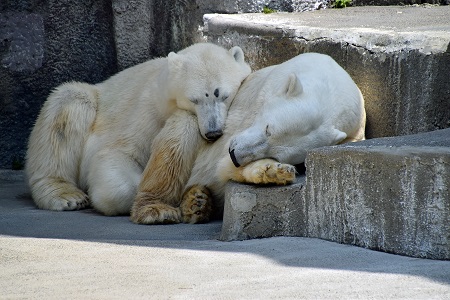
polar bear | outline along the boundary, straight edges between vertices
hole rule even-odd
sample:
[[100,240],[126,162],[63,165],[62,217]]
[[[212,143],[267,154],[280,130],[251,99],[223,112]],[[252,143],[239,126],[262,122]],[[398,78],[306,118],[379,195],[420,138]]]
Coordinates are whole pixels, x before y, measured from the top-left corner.
[[[200,131],[200,139],[214,141],[222,135],[228,109],[241,83],[251,72],[241,48],[234,47],[228,51],[219,46],[207,43],[198,43],[176,53],[170,53],[168,57],[151,60],[122,71],[103,82],[95,85],[76,82],[66,83],[56,88],[45,102],[30,136],[27,154],[26,172],[33,199],[39,208],[54,210],[72,210],[84,208],[90,204],[97,210],[106,215],[129,214],[144,169],[151,153],[151,145],[170,116],[183,109],[197,116],[192,127],[196,135]],[[193,138],[192,142],[200,143]]]
[[[365,126],[366,118],[363,95],[347,72],[343,69],[329,56],[316,53],[305,53],[279,65],[264,68],[249,75],[241,86],[229,110],[224,135],[213,144],[202,142],[188,148],[182,148],[183,153],[177,153],[178,145],[194,139],[195,135],[188,135],[186,125],[195,127],[195,117],[185,113],[174,115],[163,130],[168,133],[159,142],[158,149],[172,149],[171,156],[164,160],[153,160],[150,165],[157,173],[155,177],[144,177],[131,212],[131,221],[143,224],[188,222],[192,223],[205,222],[209,219],[213,210],[220,212],[223,208],[224,190],[226,182],[230,180],[246,183],[263,184],[289,184],[295,179],[295,165],[304,162],[308,151],[317,147],[362,140],[365,138]],[[160,181],[176,183],[161,188]],[[156,149],[152,156],[157,157],[160,150]],[[187,158],[179,164],[180,156]],[[190,174],[181,176],[177,174]]]

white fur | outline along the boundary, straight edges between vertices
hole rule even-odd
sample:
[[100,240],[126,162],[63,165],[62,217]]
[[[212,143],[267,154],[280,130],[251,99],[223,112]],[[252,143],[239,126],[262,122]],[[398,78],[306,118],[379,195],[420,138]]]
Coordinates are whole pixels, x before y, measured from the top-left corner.
[[198,116],[198,127],[205,140],[212,135],[215,140],[223,129],[228,108],[241,83],[250,72],[250,67],[244,62],[244,54],[238,46],[228,51],[218,46],[205,43],[191,46],[177,53],[170,53],[168,57],[152,60],[127,69],[96,85],[73,82],[61,85],[51,94],[42,109],[30,137],[27,156],[26,171],[34,200],[39,208],[55,210],[70,210],[82,208],[89,204],[87,194],[92,205],[99,211],[107,215],[128,214],[134,198],[144,169],[151,153],[152,142],[163,127],[167,119],[179,109],[190,111]]
[[[306,53],[298,56],[282,64],[262,69],[250,75],[243,83],[230,108],[224,136],[214,143],[203,146],[199,150],[187,187],[197,184],[208,186],[215,196],[218,207],[222,207],[223,196],[225,183],[230,179],[241,180],[234,175],[243,169],[239,174],[246,175],[245,168],[249,163],[269,157],[284,164],[298,164],[304,162],[307,151],[317,147],[364,139],[365,117],[364,100],[357,86],[350,77],[330,56],[314,53]],[[240,168],[234,166],[228,152],[233,151]]]

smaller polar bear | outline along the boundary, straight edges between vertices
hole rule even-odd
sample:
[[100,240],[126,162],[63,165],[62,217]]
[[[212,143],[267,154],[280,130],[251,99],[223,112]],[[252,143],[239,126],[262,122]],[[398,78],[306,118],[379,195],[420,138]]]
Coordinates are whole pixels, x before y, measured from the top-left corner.
[[[220,213],[223,208],[224,190],[227,181],[232,180],[245,183],[266,184],[285,184],[293,182],[295,178],[295,165],[304,162],[308,151],[314,148],[348,142],[363,140],[366,120],[363,96],[351,77],[330,56],[314,53],[305,53],[279,65],[264,68],[249,75],[240,88],[230,108],[223,136],[213,144],[201,142],[189,149],[183,148],[183,153],[179,152],[180,146],[195,138],[195,134],[190,136],[185,134],[186,126],[195,126],[194,117],[187,114],[176,114],[167,122],[165,138],[159,141],[153,154],[156,158],[160,149],[172,149],[171,156],[164,160],[153,160],[149,165],[158,173],[151,176],[144,177],[131,212],[132,221],[143,224],[188,222],[195,223],[209,220],[213,208]],[[188,180],[181,179],[176,175],[190,172],[186,170],[191,170]],[[180,163],[178,157],[190,157]],[[161,188],[162,181],[172,183]]]
[[[26,171],[33,198],[39,208],[54,210],[76,210],[90,205],[105,215],[129,214],[143,171],[147,164],[152,150],[152,142],[157,138],[167,119],[183,109],[197,116],[195,122],[185,129],[186,135],[213,141],[222,135],[228,109],[241,83],[252,72],[244,59],[244,54],[240,47],[234,47],[228,51],[216,45],[201,42],[176,53],[170,53],[168,57],[151,60],[122,71],[103,82],[95,85],[75,82],[63,84],[53,91],[43,106],[30,136],[27,154]],[[193,137],[184,147],[189,147],[189,143],[202,143]]]

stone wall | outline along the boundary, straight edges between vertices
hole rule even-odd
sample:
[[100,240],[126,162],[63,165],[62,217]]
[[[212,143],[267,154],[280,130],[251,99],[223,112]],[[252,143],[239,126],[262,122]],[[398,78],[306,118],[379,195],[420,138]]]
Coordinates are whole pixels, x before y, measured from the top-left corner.
[[10,168],[14,165],[17,169],[23,164],[28,136],[42,104],[51,90],[63,82],[74,80],[96,83],[103,80],[117,71],[112,22],[113,17],[110,0],[83,0],[78,1],[60,0],[56,1],[44,0],[16,0],[14,1],[1,1],[0,8],[0,168]]
[[212,12],[227,13],[260,12],[265,5],[280,10],[293,10],[300,0],[253,0],[249,1],[235,0],[231,1],[189,0],[164,1],[160,0],[81,0],[77,1],[61,0],[1,0],[0,5],[0,168],[20,168],[24,162],[28,137],[42,104],[52,89],[64,82],[73,80],[91,83],[99,83],[120,70],[155,57],[165,56],[171,51],[178,51],[195,42],[205,41],[203,34],[203,14]]

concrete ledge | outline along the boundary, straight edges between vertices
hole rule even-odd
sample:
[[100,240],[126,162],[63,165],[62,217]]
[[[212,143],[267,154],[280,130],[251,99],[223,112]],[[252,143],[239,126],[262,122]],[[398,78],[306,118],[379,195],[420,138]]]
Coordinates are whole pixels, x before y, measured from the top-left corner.
[[303,190],[305,183],[305,176],[297,178],[297,182],[291,185],[279,187],[262,187],[254,185],[246,185],[230,182],[226,188],[224,213],[222,229],[220,239],[224,241],[239,240],[277,236],[304,236],[305,220],[302,215],[301,204],[300,199],[303,199]]
[[[436,259],[450,259],[450,129],[427,133],[393,138],[383,138],[337,146],[315,149],[308,154],[306,162],[306,177],[303,183],[281,188],[279,193],[277,189],[231,184],[227,188],[222,236],[223,240],[263,237],[274,235],[291,235],[321,238],[341,243],[356,245],[377,250],[416,257]],[[243,211],[237,207],[247,207]],[[258,220],[255,226],[252,220]]]
[[[365,8],[359,7],[342,10],[325,10],[303,13],[249,14],[228,15],[210,14],[205,15],[204,19],[208,25],[207,30],[208,36],[213,37],[234,31],[239,34],[256,35],[263,37],[275,36],[279,37],[298,38],[310,41],[329,39],[336,42],[345,43],[368,50],[375,53],[389,53],[408,50],[416,50],[424,54],[442,53],[447,51],[450,40],[450,24],[444,18],[450,11],[448,7],[439,7],[433,8],[431,13],[424,13],[423,8],[387,7]],[[410,24],[417,16],[421,19],[414,20],[414,24]]]
[[450,176],[450,148],[419,149],[415,147],[401,147],[393,149],[380,146],[371,148],[356,147],[352,148],[331,148],[312,151],[309,156],[307,195],[308,236],[321,238],[383,251],[417,257],[440,259],[450,259]]
[[367,122],[366,136],[370,138],[405,135],[447,128],[450,126],[450,85],[448,85],[448,71],[450,67],[450,23],[448,19],[450,12],[450,6],[428,7],[397,7],[354,7],[341,10],[330,9],[299,13],[217,15],[205,15],[205,28],[209,41],[228,47],[238,45],[242,47],[251,66],[255,69],[283,62],[303,52],[317,52],[330,55],[350,74],[360,88],[366,100]]

